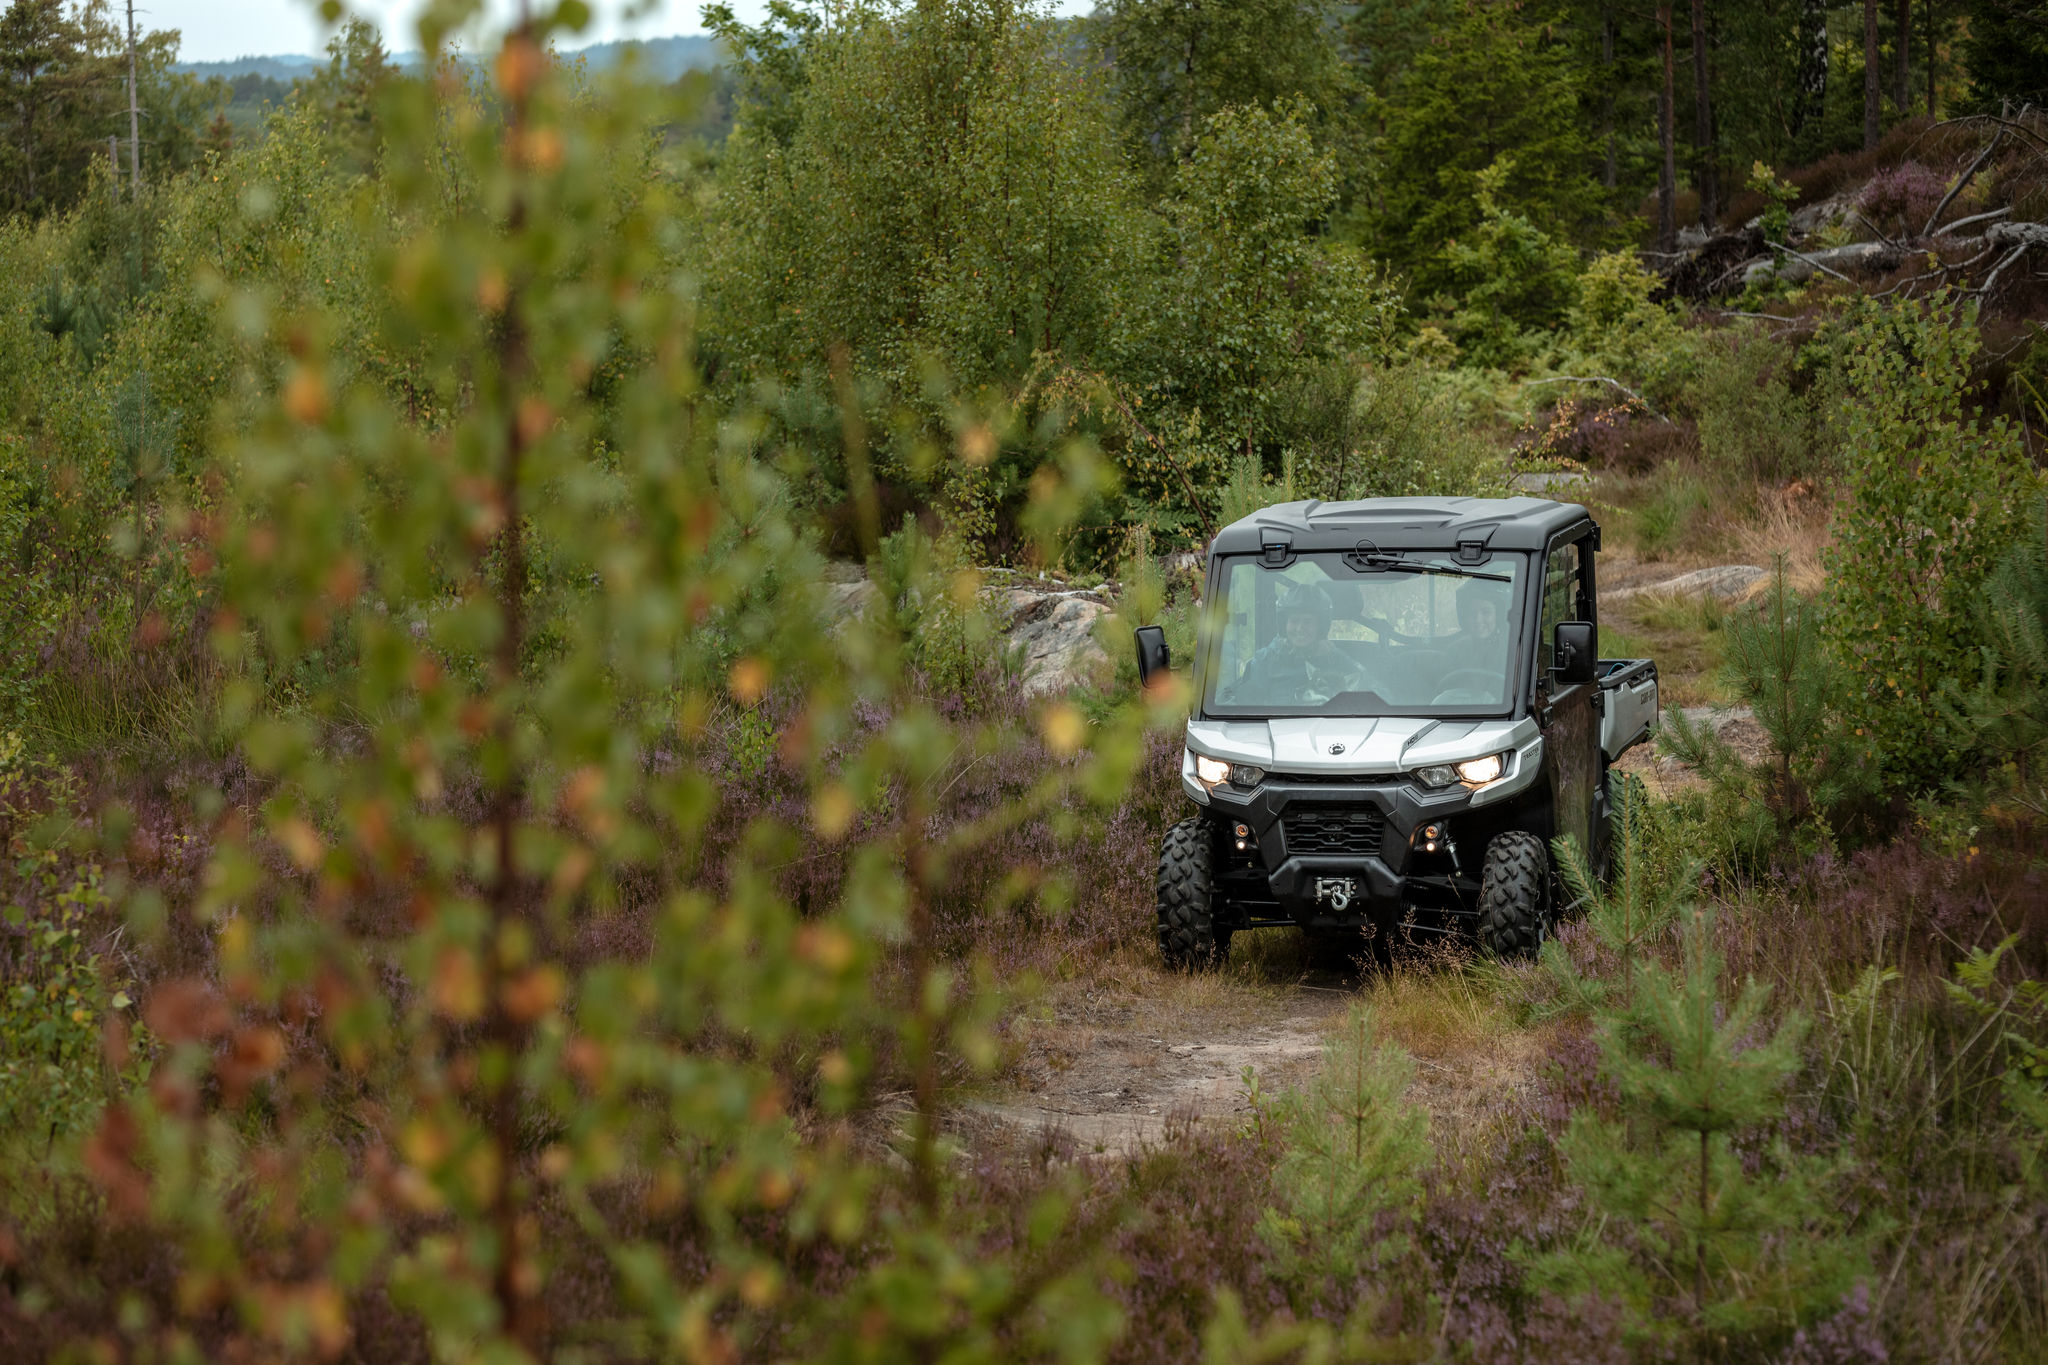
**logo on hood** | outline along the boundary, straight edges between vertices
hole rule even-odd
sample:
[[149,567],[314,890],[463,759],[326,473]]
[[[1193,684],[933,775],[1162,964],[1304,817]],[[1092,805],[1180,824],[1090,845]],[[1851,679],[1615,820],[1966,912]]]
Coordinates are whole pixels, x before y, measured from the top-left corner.
[[1342,743],[1334,743],[1329,746],[1328,753],[1333,756],[1341,755],[1345,752],[1346,746]]

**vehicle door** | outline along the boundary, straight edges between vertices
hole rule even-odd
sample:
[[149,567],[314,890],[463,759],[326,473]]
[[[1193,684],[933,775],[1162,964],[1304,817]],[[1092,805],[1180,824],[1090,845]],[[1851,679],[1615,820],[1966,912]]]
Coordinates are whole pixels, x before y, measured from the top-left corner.
[[1560,622],[1595,620],[1590,526],[1566,532],[1550,548],[1545,558],[1537,647],[1535,714],[1544,737],[1543,765],[1553,799],[1553,835],[1572,838],[1592,866],[1604,851],[1596,847],[1594,811],[1601,774],[1600,717],[1596,708],[1597,683],[1560,684],[1554,669],[1555,629]]

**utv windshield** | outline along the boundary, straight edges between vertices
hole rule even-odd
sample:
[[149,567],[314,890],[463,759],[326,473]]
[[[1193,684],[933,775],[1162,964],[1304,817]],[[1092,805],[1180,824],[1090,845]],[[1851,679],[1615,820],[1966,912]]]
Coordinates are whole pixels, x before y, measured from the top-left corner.
[[1508,710],[1516,663],[1516,609],[1526,556],[1498,552],[1480,564],[1460,563],[1452,552],[1409,551],[1369,555],[1339,552],[1301,554],[1284,568],[1269,568],[1249,556],[1226,561],[1218,605],[1223,618],[1209,661],[1203,710],[1209,715],[1496,716]]

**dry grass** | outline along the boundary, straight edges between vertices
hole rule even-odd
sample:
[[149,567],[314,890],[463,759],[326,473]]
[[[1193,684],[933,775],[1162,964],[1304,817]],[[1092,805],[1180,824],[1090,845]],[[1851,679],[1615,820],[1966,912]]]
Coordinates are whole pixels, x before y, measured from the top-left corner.
[[[1819,592],[1825,583],[1823,555],[1831,539],[1831,508],[1809,488],[1796,483],[1784,489],[1760,491],[1756,513],[1731,527],[1731,539],[1743,562],[1769,568],[1783,558],[1790,588],[1801,595],[1810,596]],[[1751,595],[1759,595],[1765,589],[1761,584]]]
[[1552,1042],[1552,1025],[1529,1027],[1517,1021],[1512,1004],[1518,993],[1503,987],[1503,975],[1534,968],[1506,967],[1475,958],[1467,948],[1448,948],[1402,957],[1367,981],[1363,990],[1383,1039],[1406,1050],[1414,1060],[1416,1073],[1409,1097],[1429,1112],[1432,1142],[1440,1160],[1455,1165],[1468,1157],[1495,1151],[1529,1124],[1528,1102]]

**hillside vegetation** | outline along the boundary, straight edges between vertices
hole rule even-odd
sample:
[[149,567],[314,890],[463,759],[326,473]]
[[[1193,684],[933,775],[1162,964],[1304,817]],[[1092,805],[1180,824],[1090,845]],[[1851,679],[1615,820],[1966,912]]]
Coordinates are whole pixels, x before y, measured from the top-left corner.
[[[13,0],[0,24],[8,220],[0,228],[0,1297],[7,1360],[1979,1361],[2038,1358],[2048,1334],[2048,509],[2040,469],[2048,149],[2037,16],[2003,0],[1856,9],[1740,2],[1709,15],[1491,3],[1116,0],[1071,23],[1012,0],[773,5],[759,28],[709,6],[730,64],[668,84],[555,56],[589,17],[575,2],[449,56],[469,5],[428,7],[422,75],[395,70],[367,24],[341,30],[325,71],[203,144],[199,104],[163,105],[139,183],[31,125],[60,89],[110,96],[106,10]],[[1618,587],[1738,559],[1768,572],[1743,600],[1637,593],[1607,613],[1605,653],[1655,652],[1678,701],[1747,707],[1741,744],[1683,711],[1623,789],[1619,868],[1533,962],[1415,953],[1361,974],[1249,933],[1213,975],[1163,973],[1150,924],[1158,839],[1178,814],[1184,688],[1137,689],[1127,629],[1158,620],[1184,658],[1200,604],[1184,557],[1223,523],[1280,498],[1499,493],[1535,474],[1595,507]],[[1283,998],[1316,971],[1323,1059],[1280,1085],[1249,1069],[1234,1118],[1169,1113],[1134,1152],[973,1117],[1105,1031]],[[1074,691],[1025,697],[995,587],[1028,574],[1103,586],[1112,665]]]

